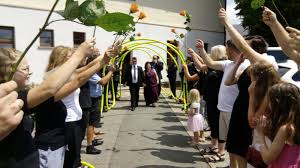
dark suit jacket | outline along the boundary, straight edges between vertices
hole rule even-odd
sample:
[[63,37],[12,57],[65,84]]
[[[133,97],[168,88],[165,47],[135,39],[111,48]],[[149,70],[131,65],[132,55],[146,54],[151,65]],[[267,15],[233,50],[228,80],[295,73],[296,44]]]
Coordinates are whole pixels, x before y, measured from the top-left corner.
[[[132,83],[132,81],[133,77],[131,72],[132,66],[129,66],[127,70],[126,69],[125,77],[125,81],[129,87]],[[141,88],[144,80],[144,74],[141,66],[137,66],[138,70],[138,83]]]

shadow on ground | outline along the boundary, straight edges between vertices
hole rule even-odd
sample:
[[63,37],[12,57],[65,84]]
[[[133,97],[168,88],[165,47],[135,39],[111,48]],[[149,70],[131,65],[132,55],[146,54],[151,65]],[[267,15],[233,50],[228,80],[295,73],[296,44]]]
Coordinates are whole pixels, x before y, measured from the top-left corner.
[[155,156],[163,160],[166,160],[171,162],[180,163],[189,163],[197,164],[195,163],[199,161],[201,162],[205,162],[205,159],[200,156],[199,152],[190,152],[178,150],[165,149],[151,148],[144,148],[146,149],[129,150],[132,151],[140,151],[151,150],[151,155]]
[[160,165],[147,165],[143,166],[135,167],[137,168],[196,168],[194,167],[178,167],[174,166]]

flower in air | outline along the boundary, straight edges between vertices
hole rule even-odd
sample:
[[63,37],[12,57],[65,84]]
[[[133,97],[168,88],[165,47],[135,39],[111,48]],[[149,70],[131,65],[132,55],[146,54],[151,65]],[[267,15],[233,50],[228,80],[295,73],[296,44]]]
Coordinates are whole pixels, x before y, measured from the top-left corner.
[[130,9],[130,13],[135,13],[139,11],[139,7],[136,3],[132,3]]
[[145,18],[146,16],[147,15],[143,12],[140,12],[139,17],[137,17],[141,20]]
[[172,33],[176,33],[176,29],[174,28],[172,28],[171,31]]
[[186,10],[182,10],[178,13],[182,16],[186,16]]

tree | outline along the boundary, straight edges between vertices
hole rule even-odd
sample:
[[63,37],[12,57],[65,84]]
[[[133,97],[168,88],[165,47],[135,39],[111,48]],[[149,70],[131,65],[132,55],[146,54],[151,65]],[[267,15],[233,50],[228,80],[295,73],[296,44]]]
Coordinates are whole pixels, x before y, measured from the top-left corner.
[[[265,25],[262,20],[262,10],[260,9],[254,10],[256,9],[251,8],[251,4],[252,0],[235,0],[235,1],[237,5],[235,9],[240,10],[238,14],[237,15],[242,17],[243,19],[242,23],[243,27],[249,31],[249,35],[260,35],[264,37],[266,39],[270,46],[278,46],[278,45],[271,31],[268,26]],[[300,29],[300,1],[298,0],[274,0],[274,2],[280,11],[287,21],[289,25],[289,26],[294,27],[298,29]],[[273,6],[272,0],[265,0],[265,6],[269,8],[274,11],[277,15],[277,17],[280,22],[283,26],[287,26],[284,21],[284,20],[276,10],[274,4]]]

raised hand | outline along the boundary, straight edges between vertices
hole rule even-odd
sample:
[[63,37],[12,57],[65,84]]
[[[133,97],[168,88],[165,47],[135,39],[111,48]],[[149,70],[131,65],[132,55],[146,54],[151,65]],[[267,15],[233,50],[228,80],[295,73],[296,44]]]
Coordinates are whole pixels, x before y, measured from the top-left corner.
[[187,51],[190,56],[193,57],[194,53],[195,53],[193,49],[192,48],[188,48],[188,51]]
[[228,22],[227,14],[225,9],[224,8],[220,8],[218,16],[220,21],[222,22],[220,23],[224,23],[223,24],[227,22]]
[[18,126],[21,121],[23,117],[23,112],[21,109],[23,105],[23,101],[19,99],[17,99],[18,95],[14,90],[17,89],[17,85],[15,82],[11,81],[0,85],[0,141],[5,137]]
[[96,45],[95,38],[92,39],[84,41],[86,42],[81,43],[81,44],[75,52],[76,54],[76,52],[80,52],[84,54],[85,57],[86,55],[86,57],[93,54],[95,48],[94,47],[95,43]]
[[109,72],[110,70],[113,74],[116,70],[116,66],[114,64],[109,67]]
[[262,17],[263,21],[266,25],[271,26],[276,23],[277,19],[276,14],[268,8],[267,7],[263,7]]
[[195,43],[196,48],[200,51],[200,50],[204,49],[204,42],[202,40],[198,39],[197,41],[196,39],[196,45]]
[[255,127],[258,134],[262,136],[264,135],[264,129],[266,128],[267,124],[267,120],[265,116],[262,116],[258,118],[257,122],[256,127]]

